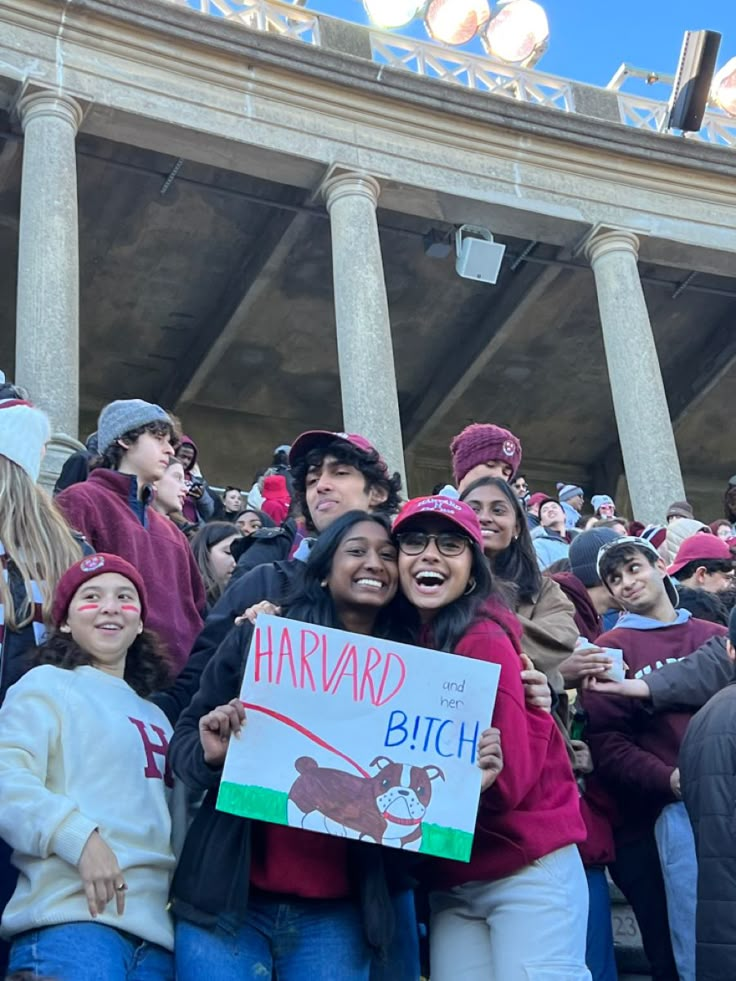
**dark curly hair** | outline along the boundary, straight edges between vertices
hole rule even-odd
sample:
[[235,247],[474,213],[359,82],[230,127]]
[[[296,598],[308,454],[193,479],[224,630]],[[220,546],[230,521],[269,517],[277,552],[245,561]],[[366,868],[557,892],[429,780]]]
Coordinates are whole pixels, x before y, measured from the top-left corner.
[[158,421],[134,428],[123,434],[109,447],[105,450],[97,464],[107,469],[118,470],[126,450],[118,444],[120,440],[132,444],[147,431],[155,436],[167,436],[176,451],[181,435],[178,427],[174,422],[170,423]]
[[[155,633],[144,629],[128,650],[124,674],[124,679],[139,696],[147,698],[152,694],[165,688],[171,683],[173,673],[171,659]],[[29,659],[31,667],[48,664],[68,670],[84,665],[94,666],[94,658],[81,648],[71,636],[54,629],[49,634],[46,640],[31,653]]]
[[386,500],[375,507],[374,511],[391,515],[398,512],[401,502],[401,478],[398,472],[390,475],[376,450],[364,451],[343,440],[338,439],[326,446],[313,449],[297,462],[291,471],[294,484],[294,501],[300,509],[309,531],[315,530],[306,502],[306,478],[311,469],[320,467],[327,456],[333,457],[338,463],[353,467],[364,475],[366,493],[374,488],[385,491],[387,495]]

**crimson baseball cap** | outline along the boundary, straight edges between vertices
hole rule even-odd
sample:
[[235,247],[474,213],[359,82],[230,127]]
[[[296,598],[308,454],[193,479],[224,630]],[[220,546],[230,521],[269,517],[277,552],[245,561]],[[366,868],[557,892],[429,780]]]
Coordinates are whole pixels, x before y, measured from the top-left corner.
[[731,562],[733,558],[730,548],[726,542],[714,535],[702,533],[694,535],[682,542],[674,561],[667,570],[669,575],[674,575],[691,562],[696,561],[717,560]]
[[358,434],[318,430],[305,432],[298,436],[291,448],[289,455],[289,463],[292,468],[299,463],[313,449],[325,448],[335,441],[339,440],[348,443],[364,453],[376,453],[379,457],[379,463],[384,470],[388,471],[388,467],[376,448],[367,438]]
[[414,519],[421,516],[433,515],[442,517],[468,535],[481,547],[483,542],[482,532],[478,517],[473,509],[465,503],[456,499],[440,495],[412,499],[403,508],[393,524],[393,530],[396,534]]

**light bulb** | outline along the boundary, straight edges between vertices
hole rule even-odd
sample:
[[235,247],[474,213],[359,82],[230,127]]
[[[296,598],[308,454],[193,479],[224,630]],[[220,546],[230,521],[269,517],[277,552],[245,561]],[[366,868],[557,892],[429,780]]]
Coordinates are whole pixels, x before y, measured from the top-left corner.
[[422,4],[416,0],[363,0],[364,7],[372,23],[379,27],[389,29],[405,26],[417,15],[419,9]]
[[532,0],[510,0],[488,24],[481,37],[484,48],[491,57],[510,64],[527,64],[539,57],[545,49],[549,36],[549,25],[546,13],[542,6]]
[[726,64],[714,77],[712,88],[712,99],[722,110],[732,117],[736,117],[736,57],[729,60]]
[[427,32],[434,41],[449,45],[461,45],[471,41],[481,26],[490,18],[490,9],[488,0],[432,0],[427,9],[424,20]]

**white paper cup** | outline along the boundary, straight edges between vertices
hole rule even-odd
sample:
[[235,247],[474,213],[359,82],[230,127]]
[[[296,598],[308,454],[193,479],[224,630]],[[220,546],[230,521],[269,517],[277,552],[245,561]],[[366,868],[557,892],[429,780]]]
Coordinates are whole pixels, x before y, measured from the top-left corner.
[[613,662],[612,666],[603,673],[601,677],[605,678],[612,681],[621,682],[625,680],[625,671],[623,659],[623,650],[611,648],[604,648],[605,653]]

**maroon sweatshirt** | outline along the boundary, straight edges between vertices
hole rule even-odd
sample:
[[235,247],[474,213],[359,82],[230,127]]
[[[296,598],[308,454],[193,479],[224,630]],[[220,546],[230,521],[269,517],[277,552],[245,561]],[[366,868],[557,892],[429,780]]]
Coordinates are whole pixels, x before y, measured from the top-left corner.
[[87,481],[73,485],[61,492],[55,500],[71,527],[83,534],[95,550],[119,555],[139,570],[146,588],[148,603],[146,627],[156,632],[171,654],[177,675],[188,658],[195,640],[202,626],[200,612],[205,606],[204,586],[186,538],[172,522],[147,506],[142,509],[145,526],[130,504],[137,497],[135,478],[106,468],[91,471]]
[[[589,717],[588,740],[598,775],[614,798],[619,809],[616,831],[618,841],[633,841],[650,831],[662,807],[675,800],[670,784],[671,773],[677,766],[680,745],[692,713],[668,712],[653,714],[650,705],[639,700],[587,691],[582,700]],[[642,678],[669,662],[688,656],[713,636],[726,634],[726,627],[690,617],[686,622],[653,629],[618,626],[597,638],[598,646],[623,649],[628,678]]]
[[519,639],[522,629],[512,614],[497,614],[495,620],[482,620],[474,623],[456,647],[454,654],[500,664],[501,673],[492,722],[501,732],[504,767],[495,784],[481,795],[470,863],[439,859],[428,860],[426,878],[429,888],[444,888],[476,880],[494,881],[510,875],[541,857],[567,845],[584,841],[586,833],[580,811],[579,794],[562,737],[552,716],[538,709],[527,708],[520,674]]
[[556,573],[551,576],[558,584],[573,604],[575,608],[575,621],[580,635],[591,641],[595,640],[602,630],[602,620],[595,608],[582,581],[572,573]]

